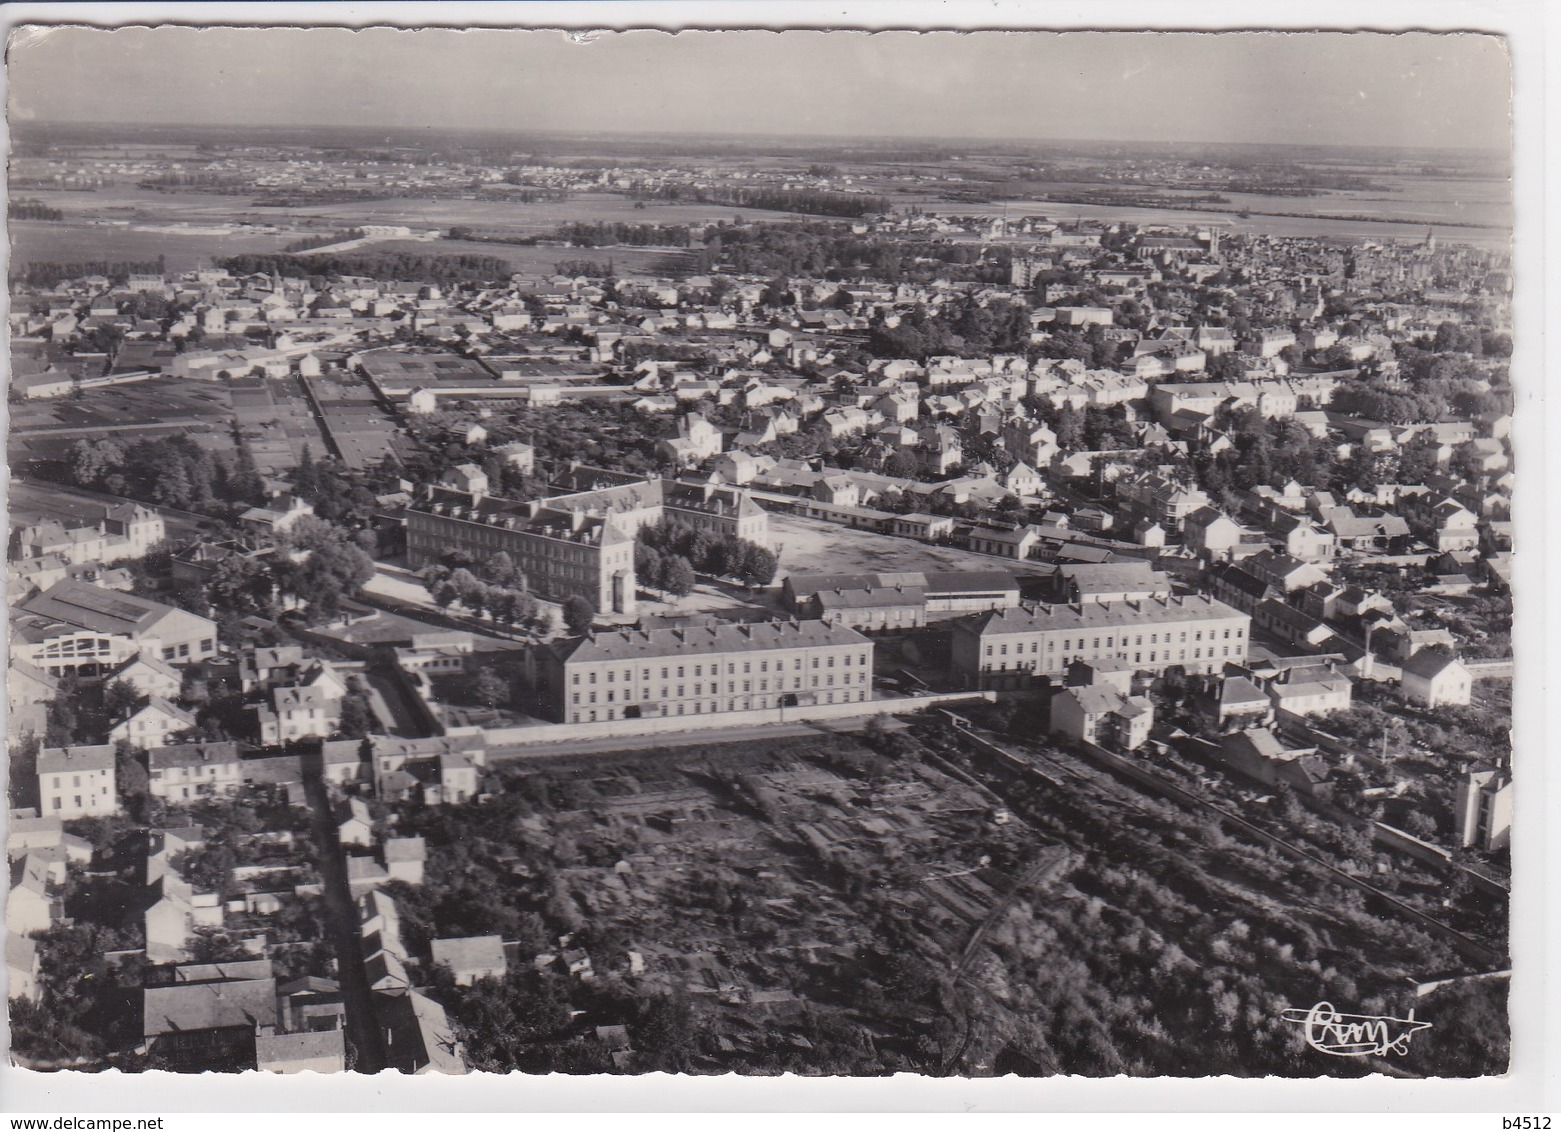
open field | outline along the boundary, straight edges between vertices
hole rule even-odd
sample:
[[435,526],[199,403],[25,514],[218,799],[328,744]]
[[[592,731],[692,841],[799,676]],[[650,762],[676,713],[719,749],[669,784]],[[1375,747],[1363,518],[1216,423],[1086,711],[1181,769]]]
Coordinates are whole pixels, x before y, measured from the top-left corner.
[[129,227],[79,225],[62,222],[14,221],[10,224],[11,258],[13,269],[30,263],[47,262],[66,264],[100,261],[119,262],[153,262],[161,254],[169,271],[184,271],[210,264],[213,259],[242,253],[278,251],[297,236],[183,234],[137,230]]
[[[1440,239],[1484,245],[1503,245],[1509,241],[1510,203],[1492,197],[1498,183],[1474,182],[1467,197],[1456,199],[1443,195],[1386,199],[1379,194],[1322,194],[1316,197],[1268,197],[1252,194],[1224,193],[1232,202],[1205,209],[1074,203],[1031,198],[980,203],[940,199],[904,193],[894,196],[897,207],[919,206],[926,211],[947,215],[996,216],[1042,215],[1064,221],[1084,219],[1178,226],[1211,223],[1227,232],[1305,238],[1420,240],[1429,226],[1480,224],[1495,227],[1440,227]],[[1346,220],[1339,214],[1378,217],[1371,220]],[[1243,206],[1253,212],[1248,218],[1238,216]],[[1262,213],[1303,213],[1311,215],[1266,215]]]
[[352,224],[401,224],[423,228],[463,225],[512,229],[530,234],[549,231],[564,223],[599,221],[666,225],[714,223],[739,217],[746,221],[799,219],[794,214],[713,204],[645,201],[643,209],[625,195],[605,193],[580,196],[568,200],[525,203],[493,199],[438,199],[404,198],[288,206],[254,205],[252,196],[181,192],[161,192],[123,186],[88,192],[28,190],[26,196],[65,211],[67,221],[101,218],[126,219],[166,219],[193,222],[249,221],[304,226],[311,220],[342,227]]
[[775,581],[779,584],[789,573],[808,572],[842,573],[932,570],[988,570],[1009,568],[1012,564],[1003,559],[953,548],[932,546],[909,540],[851,529],[818,520],[777,513],[770,514],[771,541],[781,562]]
[[[715,223],[724,220],[799,219],[790,214],[725,206],[647,202],[642,210],[624,196],[607,194],[531,204],[493,200],[398,199],[291,207],[253,206],[247,197],[197,193],[166,193],[122,187],[92,192],[40,191],[27,194],[66,212],[65,222],[16,221],[11,224],[12,262],[18,266],[33,262],[150,261],[163,254],[169,270],[181,271],[208,264],[217,258],[248,252],[277,252],[307,233],[365,224],[401,224],[424,229],[466,225],[528,236],[549,233],[566,223],[599,221],[666,225]],[[551,272],[559,261],[571,258],[612,259],[617,270],[645,274],[679,274],[688,271],[688,253],[642,248],[539,248],[491,243],[441,240],[431,244],[423,241],[383,241],[361,249],[364,253],[406,251],[424,254],[489,254],[506,260],[516,272]],[[130,226],[90,224],[101,218],[136,222],[251,223],[286,225],[291,231],[276,235],[249,234],[219,235],[142,231]]]
[[226,422],[232,416],[233,406],[230,389],[224,384],[153,377],[145,381],[89,390],[81,399],[65,398],[18,404],[11,407],[10,429],[13,434],[39,430],[93,428],[192,420],[208,422]]

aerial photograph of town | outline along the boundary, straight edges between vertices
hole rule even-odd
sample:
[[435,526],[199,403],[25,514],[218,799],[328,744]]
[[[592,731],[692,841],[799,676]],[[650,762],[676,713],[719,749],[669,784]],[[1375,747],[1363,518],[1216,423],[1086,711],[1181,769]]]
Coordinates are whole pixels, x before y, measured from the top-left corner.
[[[153,27],[15,33],[9,58],[6,971],[11,1063],[36,1072],[1041,1076],[1485,1078],[1508,1071],[1513,770],[1513,220],[1507,56],[1489,35],[626,33],[256,30]],[[1388,1035],[1345,1048],[1360,1018]]]

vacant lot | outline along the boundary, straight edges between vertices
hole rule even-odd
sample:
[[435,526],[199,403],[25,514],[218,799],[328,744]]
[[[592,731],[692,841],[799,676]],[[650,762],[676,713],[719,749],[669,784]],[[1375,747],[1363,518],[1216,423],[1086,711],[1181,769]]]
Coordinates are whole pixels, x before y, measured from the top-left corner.
[[770,538],[781,561],[776,582],[793,573],[844,573],[931,570],[986,570],[1010,568],[1013,564],[998,558],[953,548],[931,546],[910,540],[853,530],[818,520],[773,513],[770,518]]

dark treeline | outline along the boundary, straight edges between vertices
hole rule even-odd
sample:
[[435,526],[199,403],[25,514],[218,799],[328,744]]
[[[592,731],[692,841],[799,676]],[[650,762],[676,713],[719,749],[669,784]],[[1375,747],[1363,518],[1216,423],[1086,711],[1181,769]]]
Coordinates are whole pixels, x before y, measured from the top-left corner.
[[867,350],[878,357],[907,358],[923,361],[930,356],[951,355],[982,357],[995,353],[1025,353],[1029,344],[1030,325],[1028,308],[1018,304],[998,302],[983,306],[969,299],[953,314],[931,313],[919,304],[895,326],[874,328],[869,338]]
[[681,595],[692,588],[692,574],[688,575],[686,588],[680,584],[678,562],[706,574],[721,577],[733,577],[748,585],[767,585],[773,580],[778,564],[775,554],[761,545],[733,536],[716,536],[673,519],[664,519],[639,531],[636,549],[636,570],[641,582]]
[[605,262],[590,260],[564,260],[555,264],[555,273],[565,276],[599,279],[612,279],[615,275],[615,268],[611,259]]
[[34,220],[57,221],[63,219],[63,212],[35,199],[18,199],[10,202],[8,206],[8,217],[13,220]]
[[184,435],[124,443],[116,439],[80,440],[73,446],[68,463],[68,477],[76,486],[181,509],[219,513],[227,503],[259,504],[265,497],[262,481],[247,445],[240,445],[233,461],[203,448]]
[[91,261],[83,263],[64,264],[49,262],[34,262],[12,267],[12,281],[40,288],[53,288],[65,281],[91,276],[105,276],[118,285],[124,283],[131,274],[164,274],[166,261],[159,255],[155,261]]
[[693,239],[690,227],[686,225],[633,224],[618,222],[576,222],[560,227],[551,238],[564,240],[577,247],[640,246],[687,248]]
[[171,188],[219,189],[230,189],[247,190],[253,183],[243,178],[212,172],[188,172],[167,171],[158,173],[138,182],[138,187],[162,189]]
[[1007,283],[1010,263],[1006,251],[984,259],[980,246],[939,241],[905,241],[854,235],[844,226],[818,223],[804,224],[767,223],[741,227],[720,227],[707,229],[703,268],[712,269],[718,261],[739,274],[785,275],[832,279],[869,279],[891,283],[903,281],[926,282],[938,277],[989,283]]
[[804,214],[855,218],[890,212],[891,206],[886,197],[811,189],[704,187],[673,185],[661,188],[654,195],[663,199],[709,203]]
[[216,264],[237,275],[278,273],[298,277],[342,275],[387,280],[416,279],[439,283],[486,282],[508,279],[513,272],[508,262],[498,257],[481,255],[435,255],[407,252],[333,253],[306,257],[281,253],[248,253],[219,260]]

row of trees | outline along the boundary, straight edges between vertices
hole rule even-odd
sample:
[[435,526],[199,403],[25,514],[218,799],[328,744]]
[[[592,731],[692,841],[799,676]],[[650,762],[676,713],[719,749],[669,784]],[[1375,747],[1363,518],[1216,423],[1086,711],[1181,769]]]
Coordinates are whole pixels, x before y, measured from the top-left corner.
[[857,218],[891,211],[891,203],[887,197],[813,189],[790,189],[770,187],[747,188],[743,187],[670,185],[662,187],[656,194],[659,198],[673,200],[690,200],[700,203],[712,203],[767,210],[839,217]]
[[63,212],[36,199],[19,199],[8,202],[8,217],[13,220],[33,220],[56,221],[63,219]]
[[600,221],[592,222],[580,221],[565,225],[554,232],[551,238],[565,241],[575,247],[604,247],[619,246],[688,248],[695,240],[692,229],[687,225],[634,224],[620,222]]
[[114,284],[123,284],[131,274],[163,274],[166,269],[164,257],[160,255],[153,261],[120,261],[98,260],[76,263],[34,262],[12,263],[11,280],[33,287],[51,289],[66,281],[92,276],[105,276]]
[[240,440],[231,458],[204,448],[186,434],[127,442],[112,438],[78,440],[71,448],[66,467],[69,480],[77,486],[184,510],[223,513],[236,504],[253,505],[265,500],[264,486],[248,444]]
[[323,620],[339,613],[343,599],[356,597],[364,584],[375,575],[374,561],[348,531],[325,520],[306,515],[292,526],[285,537],[284,552],[273,557],[269,568],[281,592],[306,603],[309,615]]
[[1007,283],[1011,263],[1006,251],[984,252],[978,244],[943,241],[915,241],[854,234],[839,224],[789,224],[763,223],[739,227],[718,226],[707,229],[700,270],[709,271],[722,262],[739,274],[833,279],[862,278],[886,282],[928,282],[937,277],[993,283]]
[[513,271],[509,263],[500,257],[474,254],[442,255],[412,252],[388,252],[368,253],[346,252],[307,256],[278,253],[246,253],[216,261],[217,265],[237,275],[280,273],[285,276],[323,279],[333,276],[361,276],[381,280],[417,279],[439,284],[486,283],[508,279]]
[[333,458],[316,460],[307,443],[292,474],[293,493],[313,505],[316,515],[326,521],[353,528],[359,528],[370,522],[377,509],[374,493],[368,488],[365,479],[378,479],[388,486],[397,479],[394,466],[382,465],[367,477],[354,474]]
[[441,563],[428,565],[421,573],[421,578],[436,604],[443,608],[458,604],[479,618],[487,614],[500,623],[542,633],[550,631],[554,624],[551,611],[526,590],[526,578],[515,570],[507,555],[501,551],[488,560],[485,579],[466,566],[451,567]]
[[955,355],[970,357],[988,357],[995,353],[1025,353],[1029,350],[1030,324],[1028,308],[1018,303],[996,302],[984,305],[969,297],[952,313],[932,313],[919,304],[892,327],[880,325],[871,332],[866,349],[876,357],[909,358],[924,362],[930,356]]
[[577,278],[586,278],[608,280],[615,278],[616,274],[614,262],[610,259],[605,262],[591,260],[571,259],[560,261],[555,264],[555,272],[559,275]]
[[[693,570],[720,577],[731,577],[746,585],[767,586],[773,581],[778,565],[776,555],[766,547],[734,536],[718,536],[695,528],[677,519],[666,518],[639,531],[636,552],[636,572],[645,579],[640,567],[642,548],[647,554],[644,560],[649,568],[653,561],[647,556],[652,553],[661,559],[683,559]],[[672,566],[662,568],[670,572]]]

